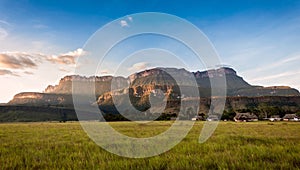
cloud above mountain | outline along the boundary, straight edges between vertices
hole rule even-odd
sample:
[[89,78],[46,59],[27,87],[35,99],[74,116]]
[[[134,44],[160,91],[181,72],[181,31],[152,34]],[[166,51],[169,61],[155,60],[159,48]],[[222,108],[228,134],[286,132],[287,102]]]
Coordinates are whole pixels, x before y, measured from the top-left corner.
[[0,56],[0,67],[4,68],[15,69],[35,68],[38,66],[38,61],[35,56],[30,54],[17,52],[14,52],[10,53],[1,53]]
[[131,66],[128,70],[131,71],[140,71],[145,69],[150,66],[150,64],[146,62],[138,62],[140,63],[136,63]]
[[18,76],[18,75],[9,70],[4,69],[0,69],[0,76],[5,75],[7,75]]
[[86,54],[84,53],[87,53],[80,48],[73,51],[72,51],[58,55],[53,55],[49,56],[45,54],[30,53],[22,52],[8,52],[0,53],[0,67],[14,69],[35,68],[37,67],[39,63],[43,63],[45,60],[55,64],[58,64],[71,65],[75,64],[75,60],[80,56]]
[[55,56],[55,55],[48,57],[47,58],[48,61],[53,63],[56,64],[70,65],[74,65],[76,60],[79,56],[84,55],[86,52],[82,50],[84,49],[79,48],[79,49],[62,54]]
[[[34,53],[18,52],[6,52],[0,53],[0,76],[5,75],[11,75],[15,76],[19,74],[21,72],[28,75],[33,74],[30,70],[29,72],[28,69],[38,69],[39,66],[46,62],[49,62],[53,64],[57,64],[65,66],[71,66],[75,65],[76,61],[76,59],[80,56],[86,54],[84,53],[87,53],[80,48],[79,49],[58,55],[50,55]],[[60,72],[62,69],[57,68]],[[66,70],[68,69],[64,69],[62,70]]]

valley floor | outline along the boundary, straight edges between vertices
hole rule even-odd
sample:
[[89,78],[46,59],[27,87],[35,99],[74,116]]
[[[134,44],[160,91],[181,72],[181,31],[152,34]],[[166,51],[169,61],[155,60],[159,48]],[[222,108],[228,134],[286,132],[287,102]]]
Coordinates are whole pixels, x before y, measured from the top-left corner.
[[[45,122],[41,123],[8,123],[0,124],[0,169],[300,169],[300,122],[251,122],[247,123],[221,122],[215,132],[207,142],[200,144],[198,142],[199,135],[204,122],[197,122],[186,138],[174,148],[167,152],[155,157],[139,159],[124,158],[110,153],[101,148],[92,141],[82,129],[78,122],[58,123]],[[172,123],[171,121],[158,121],[147,124],[138,124],[130,122],[115,122],[109,123],[117,130],[126,135],[136,137],[149,137],[160,133],[168,129]]]

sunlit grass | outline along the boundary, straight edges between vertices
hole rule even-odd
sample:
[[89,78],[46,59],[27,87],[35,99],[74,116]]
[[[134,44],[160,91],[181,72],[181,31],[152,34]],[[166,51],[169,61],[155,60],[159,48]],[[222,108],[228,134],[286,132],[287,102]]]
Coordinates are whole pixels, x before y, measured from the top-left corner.
[[[186,138],[174,148],[167,152],[155,157],[140,159],[125,158],[109,153],[95,144],[82,129],[78,122],[72,122],[70,123],[18,123],[0,124],[0,169],[295,169],[300,168],[300,123],[282,122],[271,123],[266,122],[250,123],[221,122],[213,135],[205,144],[198,144],[199,135],[204,122],[197,122]],[[165,121],[140,124],[129,122],[114,122],[110,123],[114,128],[124,134],[135,137],[148,137],[159,134],[170,127],[173,122]]]

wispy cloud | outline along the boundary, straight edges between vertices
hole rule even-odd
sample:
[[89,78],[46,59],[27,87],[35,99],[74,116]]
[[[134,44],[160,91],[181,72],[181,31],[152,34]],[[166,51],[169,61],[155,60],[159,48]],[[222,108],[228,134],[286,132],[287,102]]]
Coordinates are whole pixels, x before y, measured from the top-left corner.
[[273,62],[273,63],[271,62],[267,65],[263,66],[265,67],[259,67],[249,70],[245,70],[247,71],[242,72],[242,74],[246,74],[254,71],[252,70],[255,70],[255,72],[259,72],[271,70],[278,68],[280,68],[280,67],[285,65],[289,63],[295,62],[300,60],[300,54],[294,54],[292,55],[291,55],[279,61]]
[[[44,54],[33,53],[17,52],[6,52],[0,53],[0,66],[1,72],[0,76],[3,75],[12,75],[17,76],[16,71],[18,73],[23,73],[28,75],[32,75],[34,73],[27,70],[30,69],[37,69],[40,65],[46,61],[50,62],[54,64],[58,64],[66,66],[74,66],[75,64],[75,60],[80,56],[85,54],[86,52],[81,49],[77,49],[77,50],[58,55],[51,55],[51,56]],[[64,68],[59,68],[60,71],[67,72],[71,72]]]
[[129,68],[127,69],[130,71],[138,71],[143,70],[150,66],[150,64],[146,62],[141,62],[134,64]]
[[0,40],[1,40],[5,39],[8,35],[8,33],[5,29],[0,26]]
[[111,71],[108,69],[104,69],[102,70],[101,70],[98,72],[102,75],[106,75],[110,73]]
[[33,28],[40,29],[45,29],[50,28],[46,25],[42,24],[37,24],[33,25]]
[[0,40],[3,40],[9,35],[7,29],[6,30],[7,26],[11,26],[12,25],[7,22],[8,21],[1,20],[0,21]]
[[26,53],[14,52],[12,53],[1,53],[0,56],[0,67],[4,68],[17,69],[34,68],[35,68],[39,65],[37,65],[38,60],[33,58],[36,58],[32,55]]
[[272,80],[277,79],[283,77],[288,77],[292,76],[291,77],[295,75],[299,75],[300,73],[300,71],[287,71],[289,72],[284,72],[279,74],[267,76],[260,76],[256,78],[250,79],[248,80],[254,82],[259,82],[268,80]]
[[74,50],[76,51],[71,51],[67,53],[62,54],[55,56],[55,55],[48,57],[47,58],[48,61],[56,64],[70,65],[74,65],[77,58],[80,56],[84,55],[86,52],[82,50],[84,49],[78,48],[80,49]]
[[11,26],[11,24],[4,20],[0,20],[0,23],[6,25]]
[[33,75],[35,73],[28,71],[26,71],[22,73],[29,75]]
[[0,69],[0,74],[1,76],[6,75],[19,76],[17,74],[12,72],[12,71],[4,69]]
[[68,73],[72,72],[70,71],[65,68],[61,68],[63,67],[59,68],[59,71],[67,73]]
[[[269,85],[290,85],[288,86],[299,88],[299,83],[300,85],[299,79],[296,78],[299,77],[300,71],[298,65],[298,64],[300,60],[300,53],[294,53],[292,54],[287,56],[279,60],[274,59],[268,63],[259,66],[259,65],[251,69],[249,69],[245,71],[240,72],[240,73],[248,82],[252,84]],[[256,61],[259,62],[259,60]]]

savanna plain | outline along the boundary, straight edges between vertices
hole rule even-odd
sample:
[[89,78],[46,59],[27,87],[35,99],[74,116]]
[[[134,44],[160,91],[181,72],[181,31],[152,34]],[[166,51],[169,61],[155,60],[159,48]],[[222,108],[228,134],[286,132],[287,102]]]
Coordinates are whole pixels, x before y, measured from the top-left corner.
[[[170,150],[157,156],[146,158],[137,158],[139,159],[121,157],[108,152],[100,147],[91,140],[81,127],[79,122],[69,122],[65,123],[53,122],[17,123],[6,123],[0,124],[0,169],[300,169],[300,122],[281,122],[220,122],[216,130],[210,138],[204,143],[200,144],[198,141],[204,122],[196,122],[190,132],[180,143]],[[173,121],[155,121],[150,123],[118,122],[111,122],[110,125],[118,131],[126,135],[134,137],[148,137],[156,135],[166,130],[172,125]]]

